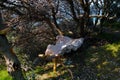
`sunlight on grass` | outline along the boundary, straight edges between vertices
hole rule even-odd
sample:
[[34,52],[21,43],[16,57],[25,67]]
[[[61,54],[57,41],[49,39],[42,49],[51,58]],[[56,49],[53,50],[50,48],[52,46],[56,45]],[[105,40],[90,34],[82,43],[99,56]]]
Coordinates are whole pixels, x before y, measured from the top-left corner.
[[106,48],[106,50],[111,51],[111,53],[113,57],[117,57],[118,55],[118,53],[120,49],[120,44],[109,44],[105,46]]
[[[87,57],[86,60],[87,65],[92,66],[93,66],[98,73],[97,72],[97,76],[101,79],[101,78],[105,80],[117,80],[120,76],[120,42],[116,43],[108,44],[98,47],[90,47],[86,52],[86,54],[90,56],[87,56]],[[112,77],[113,76],[115,77]]]
[[[66,73],[68,72],[65,70],[63,71],[51,72],[47,72],[43,74],[38,74],[36,79],[39,80],[52,80],[52,78],[57,78],[57,77]],[[64,77],[63,75],[62,77]]]
[[10,77],[7,71],[5,70],[1,70],[0,73],[0,80],[12,80],[12,79],[11,75]]
[[[70,80],[71,78],[70,71],[69,73],[68,68],[72,68],[75,66],[71,65],[67,66],[69,65],[65,65],[65,67],[64,67],[58,63],[57,67],[57,71],[55,72],[53,72],[53,62],[50,62],[48,63],[44,66],[37,66],[35,70],[34,71],[36,78],[35,76],[35,80],[54,80],[55,79],[56,80],[60,78],[62,78],[66,80]],[[28,77],[31,73],[27,73]]]

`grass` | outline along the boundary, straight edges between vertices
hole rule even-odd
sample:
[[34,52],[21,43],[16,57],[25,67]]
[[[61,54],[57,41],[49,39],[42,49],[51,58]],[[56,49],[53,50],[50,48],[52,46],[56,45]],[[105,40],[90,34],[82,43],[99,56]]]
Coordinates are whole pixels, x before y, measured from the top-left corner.
[[[102,80],[119,80],[120,76],[120,39],[115,37],[114,34],[110,33],[103,33],[101,34],[94,37],[96,37],[101,39],[106,40],[109,42],[101,46],[100,45],[98,46],[94,45],[90,46],[84,51],[78,52],[71,55],[65,59],[67,63],[68,62],[71,61],[71,63],[69,64],[65,64],[65,66],[71,70],[73,74],[74,78],[74,80],[97,80],[95,79]],[[56,73],[52,72],[52,69],[53,63],[49,62],[49,63],[43,66],[36,68],[35,72],[37,75],[37,80],[60,80],[58,79],[65,80],[71,80],[71,77],[69,72],[63,67],[59,66]],[[81,62],[83,58],[85,61],[83,62],[86,64],[81,67]],[[85,55],[85,59],[83,57],[81,54]]]
[[94,67],[94,68],[97,72],[97,77],[101,80],[101,79],[106,80],[118,80],[120,76],[120,72],[119,74],[120,70],[120,42],[118,43],[107,44],[99,47],[97,47],[93,46],[89,48],[86,52],[89,56],[88,57],[86,60],[87,65],[90,66]]
[[[116,38],[115,34],[111,33],[103,33],[99,35],[95,36],[96,37],[105,40],[106,40],[111,43],[107,43],[101,46],[99,46],[93,45],[88,47],[88,49],[83,50],[85,51],[79,51],[81,52],[74,53],[68,57],[65,57],[65,61],[62,61],[67,63],[64,63],[67,68],[66,70],[66,68],[62,66],[58,66],[57,68],[57,72],[52,72],[52,68],[53,64],[52,62],[48,62],[47,64],[36,67],[34,71],[32,73],[31,71],[26,74],[29,77],[36,76],[34,77],[38,80],[71,80],[71,76],[67,69],[70,69],[72,71],[74,78],[74,80],[108,80],[119,80],[120,76],[120,38],[119,38],[120,36]],[[0,80],[12,80],[12,78],[10,77],[5,69],[2,68],[5,66],[0,66]],[[81,67],[81,62],[84,58],[84,63]],[[119,28],[119,26],[113,28],[117,29]],[[70,64],[66,64],[69,63],[70,61]],[[83,56],[84,54],[85,58]],[[117,25],[119,24],[114,24]],[[33,75],[34,74],[36,75]]]
[[5,63],[5,61],[1,59],[0,64],[1,62],[0,67],[0,80],[12,80],[12,78],[8,73],[7,71],[4,63]]
[[11,75],[10,77],[7,71],[5,70],[1,70],[0,73],[0,80],[12,80],[12,79]]

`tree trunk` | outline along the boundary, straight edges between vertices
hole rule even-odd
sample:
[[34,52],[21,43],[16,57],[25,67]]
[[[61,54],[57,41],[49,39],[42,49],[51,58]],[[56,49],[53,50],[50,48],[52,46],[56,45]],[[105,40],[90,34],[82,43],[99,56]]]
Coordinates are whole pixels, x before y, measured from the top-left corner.
[[21,66],[19,61],[16,55],[10,51],[10,47],[7,39],[5,35],[0,35],[0,51],[2,51],[4,57],[6,62],[7,68],[8,73],[14,78],[12,79],[19,80],[24,80],[24,78],[21,70]]
[[81,22],[80,23],[80,31],[81,37],[84,37],[85,29],[84,31],[84,26],[85,20],[84,22],[84,17],[80,18]]
[[[6,36],[4,36],[6,35],[1,33],[0,36],[0,52],[4,54],[3,55],[5,59],[7,67],[7,69],[8,73],[12,76],[14,80],[25,80],[22,73],[21,66],[21,65],[17,57],[11,50],[11,46],[10,46]],[[3,25],[2,19],[0,19],[0,28],[1,26],[4,30],[5,26],[6,25]],[[0,18],[2,18],[1,16],[0,14]],[[0,30],[1,32],[1,28]]]
[[49,25],[52,30],[52,32],[56,38],[57,35],[63,35],[62,31],[56,27],[56,26],[51,20],[47,19],[45,20],[48,25]]
[[83,30],[83,28],[81,32],[81,27],[80,20],[77,16],[74,3],[73,0],[67,0],[67,1],[70,5],[70,9],[72,13],[73,17],[73,18],[77,24],[76,32],[74,32],[74,37],[79,37],[83,34],[81,34]]

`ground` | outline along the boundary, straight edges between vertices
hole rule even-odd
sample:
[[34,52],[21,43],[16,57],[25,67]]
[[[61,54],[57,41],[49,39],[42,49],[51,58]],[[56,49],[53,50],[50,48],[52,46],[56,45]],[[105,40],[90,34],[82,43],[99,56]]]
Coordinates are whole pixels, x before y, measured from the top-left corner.
[[47,63],[47,64],[42,66],[38,66],[37,70],[36,71],[37,80],[71,80],[73,77],[73,80],[119,80],[120,78],[120,43],[120,29],[113,29],[109,28],[102,33],[103,34],[99,34],[96,36],[87,38],[85,41],[85,44],[79,50],[68,55],[68,54],[63,58],[62,63],[65,65],[58,64],[57,70],[58,71],[54,72],[52,70],[53,63],[51,62]]
[[[54,73],[52,68],[53,66],[53,62],[48,62],[40,66],[38,66],[32,71],[27,72],[27,78],[34,78],[34,76],[36,80],[71,80],[73,77],[73,80],[120,80],[120,44],[120,29],[109,28],[108,27],[106,31],[106,28],[102,34],[94,35],[94,37],[88,37],[85,41],[84,45],[77,51],[75,52],[70,52],[72,53],[68,55],[68,54],[63,57],[60,64],[59,62],[57,66],[57,71],[55,72]],[[0,72],[0,76],[5,72],[2,70]],[[4,79],[0,77],[0,79],[1,80],[9,80],[8,78]],[[2,68],[2,64],[0,68],[2,69]]]
[[59,64],[56,73],[52,72],[52,67],[53,63],[49,63],[42,68],[40,69],[43,71],[38,71],[38,75],[39,73],[40,75],[38,80],[71,80],[72,76],[74,80],[119,80],[120,78],[120,44],[120,29],[108,28],[106,29],[108,30],[103,30],[105,31],[101,34],[98,34],[98,35],[91,38],[88,38],[82,49],[81,49],[76,52],[74,52],[68,56],[69,55],[65,56],[65,57],[63,61],[65,67],[64,67]]

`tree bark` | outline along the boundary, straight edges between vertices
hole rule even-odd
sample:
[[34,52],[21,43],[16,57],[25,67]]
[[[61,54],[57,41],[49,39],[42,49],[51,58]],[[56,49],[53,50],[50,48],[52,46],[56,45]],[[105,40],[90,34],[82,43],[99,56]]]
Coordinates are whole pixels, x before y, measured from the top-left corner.
[[[6,35],[1,33],[0,36],[0,51],[3,55],[5,59],[8,73],[12,76],[14,80],[25,80],[22,73],[21,66],[20,62],[15,54],[11,51],[11,47],[6,36],[4,36]],[[3,24],[2,19],[1,19],[0,20],[0,24],[1,26],[0,27],[4,28],[6,26],[4,25]],[[0,18],[3,18],[1,16],[1,15],[0,13]]]

